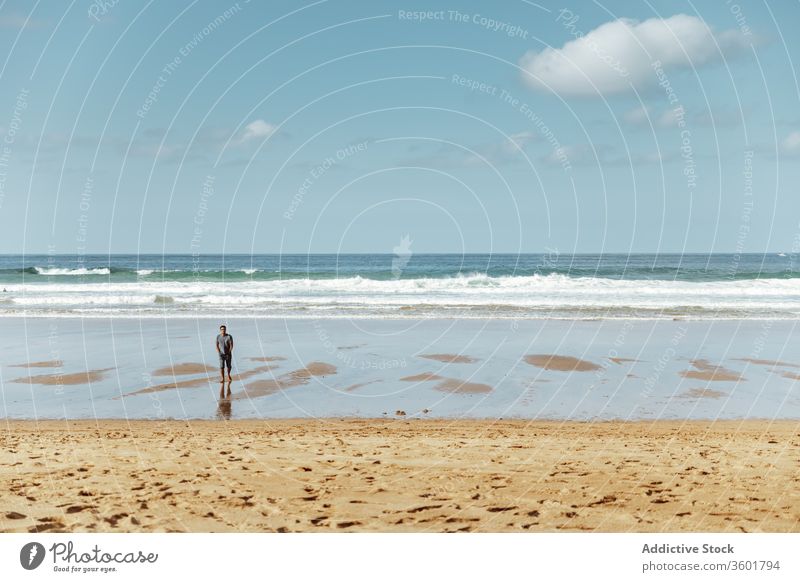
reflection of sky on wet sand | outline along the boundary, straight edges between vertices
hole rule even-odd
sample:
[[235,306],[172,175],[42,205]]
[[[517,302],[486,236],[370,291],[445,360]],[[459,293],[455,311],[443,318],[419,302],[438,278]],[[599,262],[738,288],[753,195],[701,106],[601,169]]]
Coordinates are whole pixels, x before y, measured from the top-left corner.
[[[61,319],[54,335],[47,320],[6,319],[7,337],[27,337],[27,345],[10,341],[0,352],[1,418],[176,418],[395,417],[447,417],[561,419],[800,418],[800,390],[792,372],[798,366],[787,347],[796,345],[800,332],[792,322],[710,321],[639,321],[379,320],[232,320],[227,323],[237,339],[233,385],[222,394],[218,376],[204,367],[215,362],[212,342],[202,341],[215,334],[217,321]],[[26,368],[20,364],[63,360],[58,369]],[[69,383],[78,376],[91,382]]]

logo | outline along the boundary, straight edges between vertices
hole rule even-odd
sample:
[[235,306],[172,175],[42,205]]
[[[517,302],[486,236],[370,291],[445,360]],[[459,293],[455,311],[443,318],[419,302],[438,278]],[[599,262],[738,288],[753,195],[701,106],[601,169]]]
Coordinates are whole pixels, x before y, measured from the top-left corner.
[[45,549],[43,545],[37,542],[30,542],[23,546],[20,552],[20,562],[23,568],[27,570],[33,570],[40,566],[45,557]]
[[394,256],[392,262],[392,268],[391,268],[394,279],[399,279],[412,256],[411,246],[413,242],[409,235],[404,235],[397,246],[393,247]]

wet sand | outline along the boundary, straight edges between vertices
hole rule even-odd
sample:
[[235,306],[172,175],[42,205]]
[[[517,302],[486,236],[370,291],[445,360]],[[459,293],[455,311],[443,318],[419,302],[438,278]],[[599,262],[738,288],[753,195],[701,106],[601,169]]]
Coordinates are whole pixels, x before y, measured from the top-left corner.
[[28,337],[26,344],[10,341],[0,353],[0,370],[6,418],[211,419],[228,416],[234,419],[329,417],[385,418],[402,409],[409,418],[517,418],[563,420],[737,419],[746,418],[800,419],[800,362],[787,347],[800,342],[800,329],[792,322],[774,322],[762,347],[754,351],[752,339],[765,331],[755,322],[656,321],[600,322],[472,320],[366,320],[357,326],[343,320],[317,322],[300,318],[279,326],[270,320],[227,320],[238,341],[233,363],[232,403],[220,411],[216,401],[221,387],[217,355],[208,337],[217,333],[218,320],[59,319],[55,336],[47,319],[4,319],[8,337]]
[[628,531],[800,532],[800,425],[797,421],[569,422],[406,420],[331,420],[267,421],[5,421],[0,437],[0,532],[65,531],[241,531],[395,531],[418,532],[471,531]]

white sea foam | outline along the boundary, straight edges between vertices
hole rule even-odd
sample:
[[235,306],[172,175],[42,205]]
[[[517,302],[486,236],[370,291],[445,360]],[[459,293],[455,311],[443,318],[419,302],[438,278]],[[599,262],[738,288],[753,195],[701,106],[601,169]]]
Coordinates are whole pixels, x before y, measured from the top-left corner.
[[98,275],[109,275],[111,272],[109,268],[105,267],[86,269],[88,268],[65,268],[43,267],[33,267],[37,274],[47,276],[75,276]]
[[95,311],[99,313],[139,312],[182,313],[198,310],[233,312],[245,315],[279,315],[303,312],[307,315],[336,313],[348,316],[412,316],[421,312],[434,315],[461,312],[483,316],[512,315],[516,317],[651,317],[656,316],[717,317],[797,317],[800,313],[800,279],[784,279],[695,282],[659,280],[620,280],[597,278],[578,278],[555,274],[543,276],[491,277],[481,274],[436,279],[374,280],[357,276],[337,279],[300,279],[261,281],[165,281],[40,283],[8,285],[10,302],[0,307],[0,315],[17,311],[61,313]]

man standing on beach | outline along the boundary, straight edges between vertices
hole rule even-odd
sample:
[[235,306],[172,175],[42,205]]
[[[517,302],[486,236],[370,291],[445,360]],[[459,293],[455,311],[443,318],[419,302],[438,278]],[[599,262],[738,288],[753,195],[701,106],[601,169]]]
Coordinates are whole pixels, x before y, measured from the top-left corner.
[[224,384],[225,376],[224,372],[226,367],[228,371],[228,381],[230,385],[231,379],[232,355],[234,344],[233,337],[227,333],[226,326],[221,324],[220,329],[220,333],[216,337],[215,346],[219,356],[221,380]]

